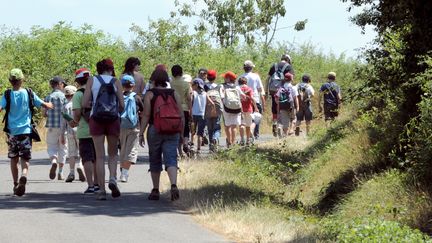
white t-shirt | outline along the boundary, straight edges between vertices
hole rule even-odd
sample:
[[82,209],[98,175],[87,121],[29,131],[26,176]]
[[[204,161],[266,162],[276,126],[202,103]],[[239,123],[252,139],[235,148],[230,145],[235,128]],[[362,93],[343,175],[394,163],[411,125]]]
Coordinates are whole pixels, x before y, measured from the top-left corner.
[[[305,90],[309,97],[314,96],[315,91],[314,90],[312,86],[313,85],[311,85],[307,83],[306,84],[306,88]],[[295,86],[294,87],[295,90],[298,94],[298,91],[300,84],[303,84],[301,83],[300,83]]]
[[198,91],[193,91],[193,100],[192,111],[192,115],[200,116],[204,116],[205,112],[206,104],[207,100],[207,96],[205,91],[203,91],[200,93],[196,92]]
[[284,85],[284,88],[287,90],[292,90],[294,98],[295,96],[296,98],[299,94],[296,86],[294,86],[290,83],[286,82]]
[[250,73],[245,73],[240,76],[242,77],[246,77],[247,79],[247,85],[251,88],[252,88],[254,96],[253,97],[256,102],[259,103],[261,102],[260,95],[260,91],[259,93],[258,89],[264,90],[263,87],[262,81],[260,77],[257,73],[249,72]]

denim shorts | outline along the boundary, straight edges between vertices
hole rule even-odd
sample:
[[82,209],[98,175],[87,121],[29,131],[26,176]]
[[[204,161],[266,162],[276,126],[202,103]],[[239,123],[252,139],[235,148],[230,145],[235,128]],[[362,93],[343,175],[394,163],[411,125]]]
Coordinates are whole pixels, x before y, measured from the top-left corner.
[[195,129],[194,130],[198,136],[203,136],[204,134],[204,130],[206,125],[206,121],[203,116],[201,116],[193,115],[193,121]]
[[162,165],[163,164],[165,165],[165,169],[172,166],[178,168],[177,154],[177,150],[179,143],[180,139],[180,135],[179,133],[168,135],[162,134],[158,134],[156,130],[153,125],[150,125],[147,131],[147,140],[149,151],[149,161],[150,167],[149,171],[154,172],[159,172],[163,170]]

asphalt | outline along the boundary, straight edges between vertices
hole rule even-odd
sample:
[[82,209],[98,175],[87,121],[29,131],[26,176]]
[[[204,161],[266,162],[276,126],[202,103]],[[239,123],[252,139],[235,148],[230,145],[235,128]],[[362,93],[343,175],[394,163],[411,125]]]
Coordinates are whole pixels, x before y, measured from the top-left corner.
[[[122,194],[120,198],[114,199],[109,196],[107,201],[96,201],[94,195],[84,195],[87,184],[77,180],[72,183],[65,183],[64,181],[50,180],[48,176],[50,165],[46,151],[34,152],[29,171],[26,193],[23,197],[14,196],[12,192],[12,180],[10,172],[10,164],[6,154],[0,155],[0,242],[60,242],[64,243],[69,242],[199,242],[228,242],[225,238],[195,223],[190,214],[177,208],[167,197],[163,197],[158,201],[148,201],[147,196],[152,187],[150,175],[147,171],[148,167],[147,149],[141,149],[138,164],[132,167],[128,183],[118,183]],[[69,170],[67,164],[64,171],[66,176]]]

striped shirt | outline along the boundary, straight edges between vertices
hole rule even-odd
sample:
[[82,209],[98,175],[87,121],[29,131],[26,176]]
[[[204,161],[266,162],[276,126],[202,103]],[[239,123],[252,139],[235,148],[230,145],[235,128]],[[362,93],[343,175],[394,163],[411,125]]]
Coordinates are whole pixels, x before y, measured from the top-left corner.
[[45,99],[46,102],[51,102],[53,105],[53,109],[47,111],[47,119],[45,127],[48,128],[61,128],[61,123],[63,119],[61,113],[65,104],[67,103],[65,96],[62,91],[61,91],[57,89],[52,92],[52,93],[48,95]]

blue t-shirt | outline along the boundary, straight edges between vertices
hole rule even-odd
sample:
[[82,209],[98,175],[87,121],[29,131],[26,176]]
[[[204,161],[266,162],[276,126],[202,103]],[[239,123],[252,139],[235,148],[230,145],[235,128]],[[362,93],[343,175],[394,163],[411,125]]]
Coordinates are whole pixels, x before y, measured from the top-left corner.
[[324,104],[338,106],[338,96],[340,93],[340,87],[334,82],[329,82],[325,83],[321,86],[320,91],[323,92],[324,96]]
[[[20,90],[16,91],[12,90],[10,97],[11,104],[10,105],[10,111],[8,117],[8,128],[11,135],[30,134],[31,132],[31,113],[29,107],[29,97],[26,89],[21,88]],[[35,93],[33,93],[34,99],[34,105],[39,108],[43,102]],[[0,105],[4,110],[6,107],[6,98],[3,94]]]

